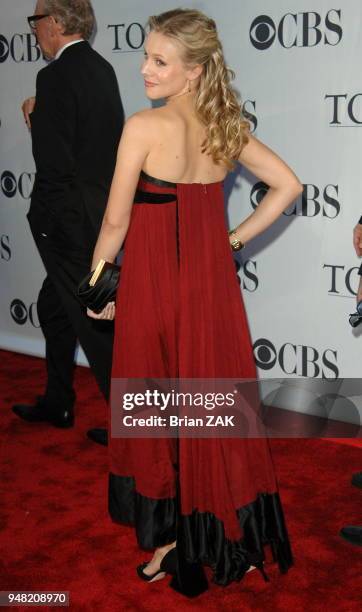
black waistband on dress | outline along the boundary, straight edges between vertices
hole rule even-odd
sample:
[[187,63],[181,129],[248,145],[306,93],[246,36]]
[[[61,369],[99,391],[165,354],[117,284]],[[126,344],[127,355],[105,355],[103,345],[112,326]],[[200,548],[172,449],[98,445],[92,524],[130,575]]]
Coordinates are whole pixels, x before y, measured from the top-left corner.
[[162,187],[176,188],[177,187],[177,183],[171,182],[156,178],[150,175],[149,175],[142,170],[141,171],[140,176],[146,181]]
[[160,204],[174,202],[176,201],[176,194],[155,193],[139,190],[137,190],[134,199],[134,203],[141,203]]
[[[135,195],[134,199],[134,203],[159,204],[174,202],[176,201],[177,197],[176,193],[160,193],[148,191],[146,186],[146,189],[137,189]],[[140,176],[145,183],[150,183],[158,186],[167,188],[176,189],[177,184],[162,180],[163,179],[158,179],[147,174],[142,170]]]

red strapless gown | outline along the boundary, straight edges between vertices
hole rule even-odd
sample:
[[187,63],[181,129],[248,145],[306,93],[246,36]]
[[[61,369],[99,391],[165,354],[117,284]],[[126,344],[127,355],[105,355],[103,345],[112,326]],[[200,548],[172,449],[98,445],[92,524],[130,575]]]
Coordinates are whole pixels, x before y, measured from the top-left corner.
[[[176,184],[151,177],[141,172],[126,241],[120,282],[116,302],[115,336],[112,378],[257,378],[249,331],[226,227],[222,181],[209,184]],[[262,563],[265,557],[264,548],[269,545],[281,571],[286,572],[293,562],[267,439],[118,439],[110,438],[110,459],[109,510],[114,521],[134,525],[139,545],[144,548],[153,548],[177,540],[179,556],[183,561],[208,565],[213,569],[213,580],[222,586],[241,578],[251,564]]]

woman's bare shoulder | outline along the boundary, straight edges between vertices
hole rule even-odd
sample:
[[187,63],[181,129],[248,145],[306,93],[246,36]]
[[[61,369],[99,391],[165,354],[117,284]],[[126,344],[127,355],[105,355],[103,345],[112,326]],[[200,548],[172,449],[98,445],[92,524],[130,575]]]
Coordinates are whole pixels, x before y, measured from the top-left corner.
[[124,126],[133,130],[144,129],[155,131],[166,128],[173,123],[175,119],[166,107],[161,107],[157,108],[149,108],[141,110],[135,113],[128,118]]

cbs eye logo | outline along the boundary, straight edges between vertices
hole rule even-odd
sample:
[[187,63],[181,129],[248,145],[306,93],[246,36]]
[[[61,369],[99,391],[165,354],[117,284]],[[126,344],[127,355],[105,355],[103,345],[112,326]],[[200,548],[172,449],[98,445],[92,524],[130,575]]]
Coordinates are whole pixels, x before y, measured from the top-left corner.
[[21,325],[25,325],[28,320],[33,327],[39,328],[40,326],[37,316],[36,309],[36,303],[32,303],[28,309],[22,300],[18,299],[14,299],[10,305],[10,313],[13,320],[16,324]]
[[275,366],[280,367],[284,374],[312,378],[317,378],[321,374],[322,378],[330,378],[337,379],[339,374],[337,350],[331,349],[318,349],[312,346],[297,344],[286,342],[277,347],[267,339],[261,337],[253,344],[254,357],[257,367],[263,370],[270,370]]
[[276,34],[276,30],[275,25],[271,18],[265,15],[261,15],[255,18],[250,27],[250,32],[249,32],[251,43],[252,41],[253,46],[259,50],[264,50],[268,48],[273,44]]
[[17,63],[26,62],[37,62],[42,56],[42,54],[35,34],[31,33],[16,33],[7,38],[3,35],[0,35],[0,63],[3,63],[9,59]]
[[[303,193],[282,214],[287,217],[294,215],[309,218],[314,218],[319,215],[329,219],[334,219],[338,217],[341,209],[341,203],[339,200],[339,186],[335,184],[328,184],[323,187],[306,182],[303,186]],[[250,203],[254,211],[262,200],[268,191],[269,187],[266,183],[259,181],[253,185],[250,194]]]
[[261,181],[260,181],[256,183],[255,183],[250,193],[250,200],[251,204],[254,209],[255,210],[269,190],[269,186],[265,183]]
[[17,178],[13,173],[9,171],[3,171],[0,178],[0,185],[2,193],[8,198],[13,198],[18,192],[23,199],[29,199],[31,196],[34,183],[35,179],[35,172],[22,172]]
[[275,346],[268,340],[263,337],[255,342],[253,347],[254,351],[254,357],[256,365],[260,368],[264,370],[268,370],[272,369],[275,365],[277,360],[277,354]]
[[0,35],[0,63],[3,63],[7,58],[9,54],[9,47],[8,43],[6,39],[3,35]]
[[21,300],[17,299],[13,300],[10,306],[10,313],[13,319],[16,323],[20,325],[24,325],[26,322],[28,317],[28,313],[25,305]]
[[17,183],[15,177],[12,173],[8,171],[4,171],[1,176],[1,188],[4,194],[5,195],[10,198],[14,197],[16,193],[17,189]]
[[275,22],[268,15],[261,15],[255,18],[251,24],[249,32],[250,40],[253,46],[257,49],[262,51],[268,49],[276,40],[284,49],[299,48],[310,48],[320,45],[324,45],[335,46],[339,44],[343,35],[343,30],[341,25],[342,13],[341,9],[331,9],[325,14],[321,14],[314,11],[293,13],[287,13]]

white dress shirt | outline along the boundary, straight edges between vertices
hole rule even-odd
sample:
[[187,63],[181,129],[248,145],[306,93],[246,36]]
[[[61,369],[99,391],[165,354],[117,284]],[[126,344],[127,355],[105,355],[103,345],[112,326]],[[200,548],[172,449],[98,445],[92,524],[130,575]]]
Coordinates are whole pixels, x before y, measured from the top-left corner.
[[58,50],[54,58],[55,60],[59,58],[63,51],[68,47],[74,44],[85,41],[83,40],[85,39],[77,39],[66,44]]

